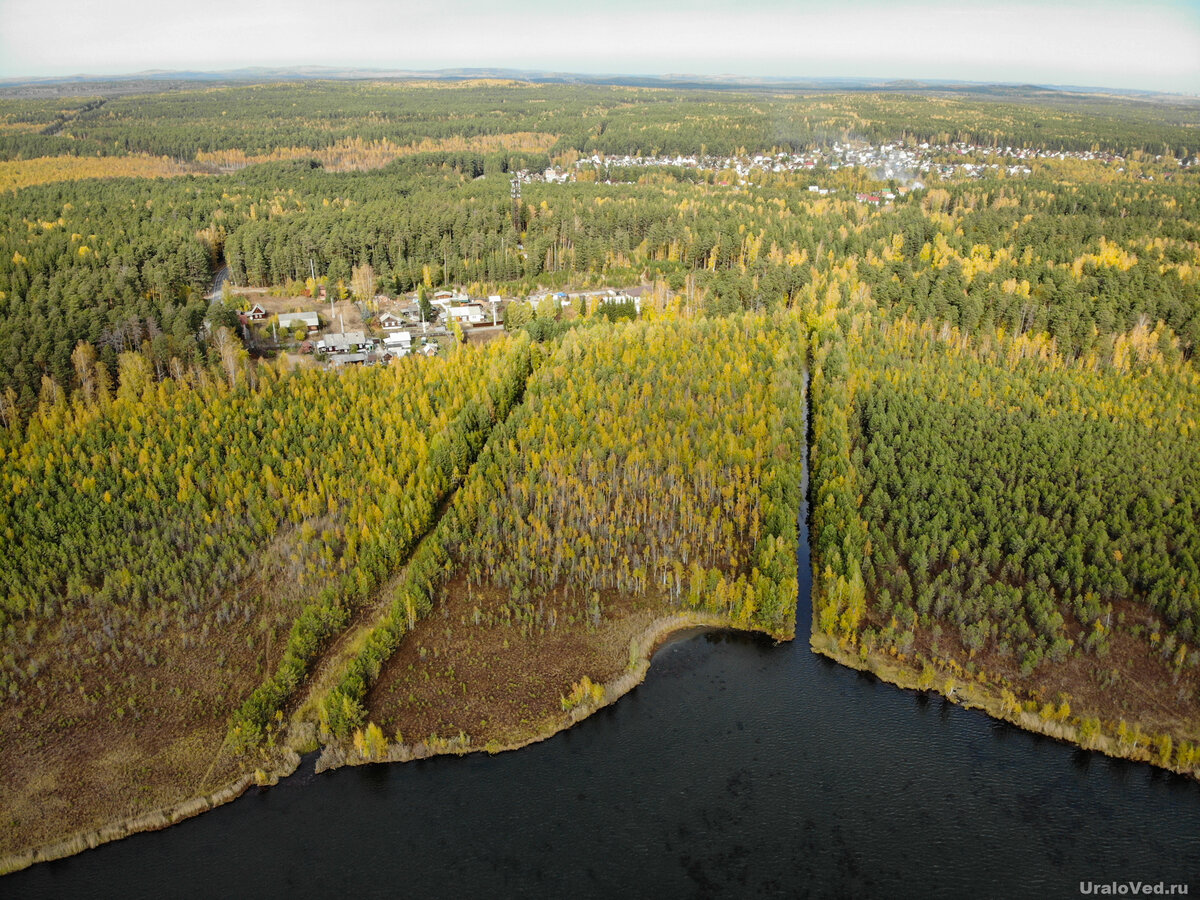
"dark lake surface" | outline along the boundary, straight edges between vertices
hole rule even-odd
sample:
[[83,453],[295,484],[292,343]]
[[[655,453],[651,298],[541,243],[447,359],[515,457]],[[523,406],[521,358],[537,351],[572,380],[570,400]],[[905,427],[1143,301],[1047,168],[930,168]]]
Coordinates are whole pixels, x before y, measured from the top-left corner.
[[[313,776],[311,757],[292,778],[161,832],[139,835],[0,880],[0,897],[600,897],[787,896],[955,898],[1079,896],[1080,881],[1190,883],[1191,895],[1200,894],[1200,784],[1139,764],[1117,761],[1036,736],[933,697],[904,692],[811,654],[805,639],[783,645],[729,632],[679,639],[660,650],[642,687],[565,733],[517,752],[354,768]],[[801,551],[800,632],[810,622],[807,549]]]

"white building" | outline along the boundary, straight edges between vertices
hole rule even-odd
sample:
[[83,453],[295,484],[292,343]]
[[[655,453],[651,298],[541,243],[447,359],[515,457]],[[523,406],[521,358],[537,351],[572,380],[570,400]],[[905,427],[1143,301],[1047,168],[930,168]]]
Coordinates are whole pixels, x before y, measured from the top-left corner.
[[470,325],[482,324],[486,321],[486,317],[483,308],[476,304],[461,305],[463,306],[449,307],[448,310],[449,314],[453,320],[456,320],[463,324],[472,324]]
[[441,290],[434,293],[431,302],[447,308],[456,303],[464,303],[468,302],[469,298],[466,294],[445,290]]
[[385,350],[395,356],[400,355],[404,355],[411,351],[412,340],[412,336],[410,332],[404,331],[388,335],[384,338],[383,343]]

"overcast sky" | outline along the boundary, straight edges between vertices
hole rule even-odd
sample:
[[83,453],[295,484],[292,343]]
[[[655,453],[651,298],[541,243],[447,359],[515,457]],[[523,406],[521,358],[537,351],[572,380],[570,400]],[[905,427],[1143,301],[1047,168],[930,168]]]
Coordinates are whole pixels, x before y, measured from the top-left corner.
[[0,0],[0,77],[127,73],[150,69],[225,69],[245,66],[330,65],[398,68],[507,67],[564,71],[646,74],[674,73],[954,79],[1149,89],[1200,94],[1200,0],[1118,3],[1111,0],[980,3],[777,0],[604,0],[590,3],[532,0],[503,3],[475,0],[111,0]]

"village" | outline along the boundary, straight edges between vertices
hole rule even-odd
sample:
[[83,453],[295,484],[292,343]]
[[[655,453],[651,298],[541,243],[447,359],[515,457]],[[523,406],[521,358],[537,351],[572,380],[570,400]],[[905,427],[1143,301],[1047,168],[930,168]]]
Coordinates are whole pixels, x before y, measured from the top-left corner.
[[[482,343],[503,333],[506,309],[520,301],[542,309],[549,298],[556,303],[555,316],[574,317],[572,302],[629,303],[640,314],[640,288],[564,292],[540,291],[525,297],[475,297],[459,290],[437,290],[422,301],[418,291],[393,298],[382,293],[366,298],[327,299],[326,287],[320,284],[315,295],[277,297],[271,289],[239,287],[224,297],[237,311],[246,346],[259,353],[288,352],[293,364],[337,368],[352,365],[376,365],[414,354],[434,356],[460,342]],[[597,153],[538,172],[513,172],[514,182],[558,184],[587,180],[609,183],[624,181],[613,170],[673,167],[726,174],[727,182],[746,187],[766,173],[808,173],[807,192],[820,197],[845,196],[870,206],[886,205],[911,192],[925,189],[927,179],[980,178],[989,175],[1023,177],[1033,174],[1032,162],[1040,160],[1072,160],[1123,169],[1127,160],[1116,153],[1100,151],[1059,151],[1036,148],[986,146],[964,142],[940,143],[897,141],[879,144],[860,141],[837,141],[801,152],[726,156],[698,155],[609,156]],[[862,169],[887,186],[857,191],[831,176],[843,169]],[[1184,168],[1200,164],[1200,157],[1175,161]]]
[[596,304],[630,304],[637,315],[641,310],[641,287],[622,290],[607,288],[569,292],[535,292],[527,298],[505,298],[495,294],[479,299],[457,289],[432,292],[424,305],[416,292],[392,298],[380,292],[370,299],[328,299],[326,288],[320,285],[317,297],[271,297],[269,289],[240,287],[226,291],[226,302],[235,307],[246,346],[260,353],[290,352],[295,365],[316,365],[334,369],[347,366],[384,364],[411,355],[435,356],[459,342],[484,343],[504,332],[505,312],[513,303],[526,303],[541,310],[551,302],[556,316],[577,316],[580,299]]
[[298,357],[298,365],[322,365],[329,368],[386,363],[413,354],[433,356],[458,339],[483,342],[503,330],[502,301],[497,295],[479,302],[458,291],[443,290],[433,293],[424,307],[415,293],[394,298],[380,292],[369,298],[328,298],[326,287],[321,285],[316,296],[271,297],[269,289],[239,287],[227,293],[226,302],[238,309],[238,318],[247,347],[262,353],[286,351]]
[[[517,177],[526,182],[564,183],[579,180],[580,173],[590,171],[603,174],[610,169],[670,167],[732,173],[742,185],[751,183],[756,173],[813,173],[814,183],[809,189],[822,194],[837,193],[837,188],[820,184],[819,175],[857,166],[868,170],[878,180],[893,181],[907,189],[921,189],[921,179],[935,174],[943,178],[965,177],[975,179],[1002,171],[1009,177],[1029,176],[1033,171],[1029,163],[1036,160],[1073,160],[1122,167],[1127,160],[1118,154],[1101,151],[1067,151],[1005,146],[1000,147],[958,142],[943,144],[893,142],[875,145],[866,142],[836,141],[827,146],[802,152],[727,156],[670,155],[662,156],[608,156],[597,153],[578,159],[569,167],[556,166],[539,173],[520,172]],[[1200,157],[1191,157],[1177,162],[1182,168],[1200,164]]]

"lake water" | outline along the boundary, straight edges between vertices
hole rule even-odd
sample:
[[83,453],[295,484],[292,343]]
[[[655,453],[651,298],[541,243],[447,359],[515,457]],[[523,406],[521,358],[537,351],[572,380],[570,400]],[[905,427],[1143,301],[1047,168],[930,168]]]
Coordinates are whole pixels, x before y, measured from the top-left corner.
[[[813,655],[804,640],[784,645],[733,633],[709,633],[673,642],[657,653],[645,684],[566,733],[517,752],[354,768],[313,776],[311,757],[292,778],[164,831],[139,835],[0,880],[0,897],[35,897],[598,897],[787,896],[955,898],[1079,896],[1080,881],[1188,883],[1200,895],[1200,784],[1141,764],[1117,761],[1037,736],[935,698],[902,691]],[[807,549],[801,551],[800,631],[810,622]]]

